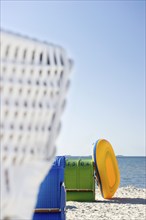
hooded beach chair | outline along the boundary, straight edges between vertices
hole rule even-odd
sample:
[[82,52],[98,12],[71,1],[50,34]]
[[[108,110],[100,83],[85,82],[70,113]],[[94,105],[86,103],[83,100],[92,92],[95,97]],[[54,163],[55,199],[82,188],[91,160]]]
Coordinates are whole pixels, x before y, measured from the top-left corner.
[[61,127],[60,120],[65,104],[65,99],[69,84],[71,65],[72,62],[69,60],[65,51],[62,47],[52,44],[40,41],[2,30],[0,39],[1,51],[1,55],[0,59],[1,65],[0,85],[1,99],[1,119],[0,123],[1,131],[0,139],[1,147],[1,173],[0,171],[1,186],[0,219],[26,219],[31,220],[36,201],[37,194],[40,184],[48,172],[52,164],[55,154],[55,142]]
[[120,182],[120,172],[118,166],[118,162],[115,155],[114,151],[111,145],[107,140],[103,139],[99,139],[99,140],[95,142],[93,149],[93,153],[94,163],[95,173],[98,185],[100,188],[101,193],[103,197],[103,198],[108,199],[112,197],[115,193],[119,186]]
[[82,157],[68,157],[66,158],[65,177],[65,185],[67,193],[67,201],[94,201],[95,199],[95,189],[94,172],[93,161],[91,157],[86,157],[88,158]]
[[61,156],[60,157],[56,157],[56,159],[51,169],[45,178],[40,187],[36,206],[35,208],[33,220],[66,220],[65,216],[66,200],[66,193],[64,183],[64,175],[65,161],[65,157]]

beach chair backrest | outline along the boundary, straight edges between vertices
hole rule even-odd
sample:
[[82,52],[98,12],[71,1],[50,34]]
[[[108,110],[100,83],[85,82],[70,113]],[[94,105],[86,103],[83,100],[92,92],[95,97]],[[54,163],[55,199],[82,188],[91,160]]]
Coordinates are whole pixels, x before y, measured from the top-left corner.
[[65,215],[64,211],[66,206],[66,194],[64,184],[64,175],[65,161],[65,157],[61,156],[62,157],[56,157],[56,159],[51,169],[48,173],[41,185],[39,191],[37,202],[35,209],[35,213],[33,219],[34,220],[40,219],[44,217],[44,220],[48,218],[50,218],[51,220],[52,215],[57,217],[55,218],[58,219],[62,219],[62,217],[60,217]]
[[93,153],[95,173],[103,198],[108,199],[112,198],[117,190],[120,184],[120,171],[118,166],[118,162],[115,155],[114,151],[111,144],[107,140],[103,139],[100,139],[95,142],[93,150]]
[[[0,126],[1,132],[0,136],[1,150],[1,170],[0,174],[2,193],[1,207],[2,213],[2,218],[11,216],[15,216],[19,219],[31,219],[30,215],[33,209],[37,194],[38,188],[51,166],[55,155],[55,142],[61,127],[60,119],[66,103],[66,95],[70,82],[70,72],[72,63],[65,51],[62,47],[52,44],[40,41],[2,30],[0,42],[1,48],[1,56],[0,60],[1,64],[0,86],[1,100],[1,117]],[[23,205],[20,204],[23,199]],[[30,195],[26,197],[26,193]]]
[[89,158],[88,156],[87,158],[83,157],[69,157],[66,159],[65,176],[65,185],[67,192],[67,200],[73,201],[94,201],[95,199],[95,190],[94,171],[93,162],[91,157]]

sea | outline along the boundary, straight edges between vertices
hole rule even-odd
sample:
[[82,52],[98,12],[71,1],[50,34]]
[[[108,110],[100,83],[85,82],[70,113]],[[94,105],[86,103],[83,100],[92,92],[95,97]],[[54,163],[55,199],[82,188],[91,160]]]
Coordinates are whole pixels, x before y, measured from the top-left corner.
[[120,187],[130,186],[134,186],[138,188],[146,188],[146,157],[120,157],[117,156],[118,163],[120,171],[120,179],[121,179],[120,183]]

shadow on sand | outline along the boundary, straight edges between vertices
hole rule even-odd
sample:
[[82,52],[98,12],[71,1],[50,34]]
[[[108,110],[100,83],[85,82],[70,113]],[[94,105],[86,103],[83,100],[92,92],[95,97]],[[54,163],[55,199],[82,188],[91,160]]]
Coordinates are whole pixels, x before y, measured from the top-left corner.
[[109,200],[96,200],[97,203],[109,203],[112,204],[110,203],[125,204],[140,204],[145,205],[146,203],[146,199],[140,198],[112,198]]
[[77,207],[75,206],[68,205],[67,204],[66,209],[72,209],[70,210],[74,209],[77,209]]
[[[84,203],[102,203],[113,204],[111,203],[116,204],[131,204],[135,205],[137,204],[146,205],[146,199],[140,198],[120,198],[114,197],[116,198],[112,198],[108,200],[98,200],[91,202],[81,202]],[[75,206],[67,205],[66,208],[69,209],[77,209],[77,207]]]

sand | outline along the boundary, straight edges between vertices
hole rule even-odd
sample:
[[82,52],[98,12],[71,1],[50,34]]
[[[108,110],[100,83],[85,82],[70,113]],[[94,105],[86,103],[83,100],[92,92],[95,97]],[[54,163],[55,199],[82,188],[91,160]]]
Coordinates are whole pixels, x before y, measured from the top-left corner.
[[140,189],[130,186],[126,187],[123,187],[119,188],[113,198],[109,200],[102,199],[99,189],[96,190],[96,201],[94,202],[78,202],[68,201],[66,205],[67,205],[67,212],[66,214],[67,220],[146,220],[146,189]]

